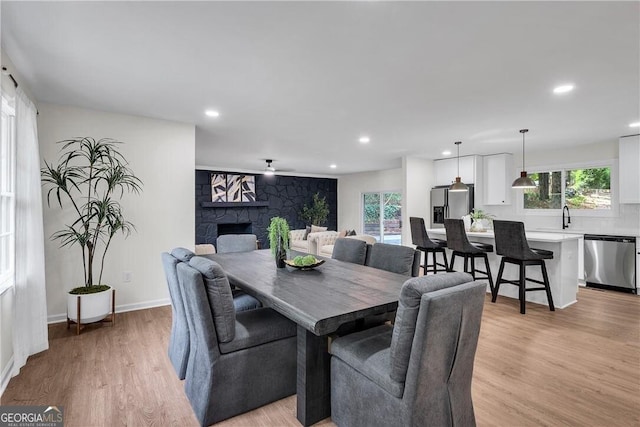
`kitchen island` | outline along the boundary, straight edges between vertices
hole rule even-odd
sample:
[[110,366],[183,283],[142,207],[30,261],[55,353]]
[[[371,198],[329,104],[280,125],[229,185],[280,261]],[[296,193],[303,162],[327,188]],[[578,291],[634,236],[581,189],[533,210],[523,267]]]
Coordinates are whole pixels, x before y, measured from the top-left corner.
[[[553,251],[554,258],[546,261],[546,265],[553,299],[555,307],[560,309],[565,308],[577,301],[579,262],[578,242],[583,237],[579,234],[569,233],[541,232],[527,231],[526,236],[530,247]],[[488,243],[494,246],[494,252],[487,253],[494,282],[496,281],[502,256],[497,255],[495,251],[495,244],[493,230],[482,232],[466,232],[470,242]],[[504,282],[500,287],[499,295],[518,299],[518,287]],[[526,292],[526,301],[539,304],[548,305],[545,292]],[[518,267],[506,262],[503,274],[504,279],[517,280],[518,274]],[[526,268],[526,276],[534,279],[543,280],[540,267],[531,266]],[[427,229],[429,236],[446,239],[445,228]],[[454,270],[463,271],[463,260],[457,256]],[[538,285],[528,282],[527,286],[533,287]],[[450,261],[451,251],[447,250]],[[486,291],[490,292],[489,286]]]

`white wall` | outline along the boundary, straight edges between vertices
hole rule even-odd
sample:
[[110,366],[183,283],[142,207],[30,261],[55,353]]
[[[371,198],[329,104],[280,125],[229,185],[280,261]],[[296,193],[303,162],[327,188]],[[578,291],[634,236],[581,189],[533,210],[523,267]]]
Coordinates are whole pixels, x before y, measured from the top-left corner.
[[[194,244],[195,220],[194,190],[195,186],[195,129],[193,125],[49,104],[40,103],[38,121],[40,149],[41,157],[49,162],[57,160],[60,146],[55,141],[81,136],[90,136],[96,138],[112,138],[125,142],[120,149],[134,172],[145,184],[140,196],[126,195],[122,203],[125,217],[135,224],[137,231],[126,240],[121,236],[114,238],[107,256],[103,281],[116,289],[117,311],[140,308],[169,303],[167,287],[160,259],[160,253],[176,246],[190,247]],[[44,200],[44,221],[48,316],[50,321],[66,320],[66,291],[83,283],[82,266],[79,247],[60,248],[59,243],[47,239],[70,218],[70,208],[63,211],[53,203],[49,209]],[[131,283],[122,283],[123,272],[132,272]],[[43,189],[43,199],[47,195]]]
[[363,222],[361,217],[362,193],[366,192],[387,191],[403,191],[404,180],[403,175],[403,169],[390,169],[379,171],[346,175],[338,177],[338,229],[355,229],[358,233],[362,233],[363,227]]
[[412,241],[409,217],[413,216],[424,218],[427,228],[430,223],[430,190],[434,184],[434,161],[411,157],[404,157],[402,161],[402,167],[404,183],[404,192],[402,218],[403,223],[402,236],[402,241],[404,245],[410,245]]

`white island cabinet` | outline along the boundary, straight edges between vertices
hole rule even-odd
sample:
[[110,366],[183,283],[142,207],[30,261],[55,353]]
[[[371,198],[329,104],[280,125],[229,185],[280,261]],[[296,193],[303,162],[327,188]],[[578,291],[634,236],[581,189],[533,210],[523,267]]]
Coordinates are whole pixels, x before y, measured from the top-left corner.
[[[555,257],[550,260],[545,260],[553,299],[556,309],[566,308],[577,301],[578,282],[579,278],[578,270],[579,256],[578,244],[583,235],[566,233],[526,232],[526,236],[530,247],[553,251]],[[494,251],[488,254],[489,261],[493,280],[496,281],[502,256],[496,255],[493,231],[486,232],[467,232],[468,240],[494,245]],[[526,292],[526,300],[530,302],[547,305],[546,293],[542,291]],[[518,287],[504,282],[500,287],[499,295],[518,299]],[[503,279],[518,280],[518,266],[506,262],[503,274]],[[526,276],[534,279],[542,280],[541,268],[536,266],[526,267]],[[431,237],[442,238],[446,235],[445,229],[429,229],[428,233]],[[464,271],[462,260],[458,256],[453,270]],[[538,287],[538,284],[528,282],[527,287]],[[486,291],[490,291],[488,286]]]

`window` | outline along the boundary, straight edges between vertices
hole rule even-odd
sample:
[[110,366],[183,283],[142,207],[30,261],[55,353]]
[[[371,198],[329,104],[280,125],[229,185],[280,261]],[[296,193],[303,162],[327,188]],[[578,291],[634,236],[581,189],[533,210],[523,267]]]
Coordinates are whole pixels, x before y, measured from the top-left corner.
[[401,217],[401,212],[402,196],[400,192],[375,192],[375,193],[363,193],[363,214],[364,234],[375,236],[378,242],[400,245],[402,228]]
[[602,166],[600,167],[578,168],[570,168],[551,171],[531,173],[529,176],[536,182],[537,188],[525,191],[523,197],[525,210],[559,210],[566,204],[571,210],[594,211],[611,211],[612,207],[611,178],[611,166]]
[[0,148],[0,292],[14,284],[15,218],[15,127],[14,123],[15,115],[14,110],[6,99],[2,97],[1,119],[0,130],[1,135]]

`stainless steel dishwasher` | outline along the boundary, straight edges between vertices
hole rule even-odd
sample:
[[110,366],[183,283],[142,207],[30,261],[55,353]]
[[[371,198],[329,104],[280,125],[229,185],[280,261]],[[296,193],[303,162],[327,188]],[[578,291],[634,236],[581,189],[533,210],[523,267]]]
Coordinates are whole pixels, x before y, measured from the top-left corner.
[[584,256],[585,278],[586,284],[596,287],[609,287],[637,293],[635,257],[636,237],[584,234]]

